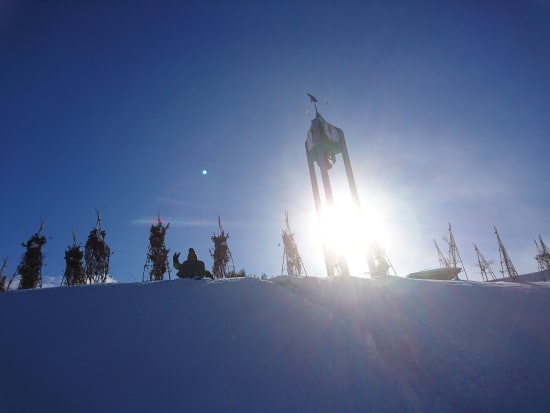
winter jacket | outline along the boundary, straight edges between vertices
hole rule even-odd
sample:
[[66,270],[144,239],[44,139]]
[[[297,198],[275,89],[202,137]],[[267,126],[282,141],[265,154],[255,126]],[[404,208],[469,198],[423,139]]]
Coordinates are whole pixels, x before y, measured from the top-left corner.
[[204,262],[199,260],[191,261],[187,260],[180,264],[178,260],[174,258],[173,264],[174,268],[178,270],[177,275],[180,278],[185,278],[204,277],[206,272]]

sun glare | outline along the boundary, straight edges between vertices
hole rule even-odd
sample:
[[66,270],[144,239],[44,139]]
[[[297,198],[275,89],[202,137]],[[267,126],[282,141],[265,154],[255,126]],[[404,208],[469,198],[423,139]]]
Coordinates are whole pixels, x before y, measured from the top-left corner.
[[377,242],[385,249],[389,242],[389,235],[384,223],[383,215],[376,209],[367,207],[360,209],[349,199],[341,197],[335,200],[333,208],[325,207],[320,218],[320,234],[325,245],[333,251],[346,257],[351,274],[357,276],[363,276],[368,272],[367,259],[367,253],[373,242]]

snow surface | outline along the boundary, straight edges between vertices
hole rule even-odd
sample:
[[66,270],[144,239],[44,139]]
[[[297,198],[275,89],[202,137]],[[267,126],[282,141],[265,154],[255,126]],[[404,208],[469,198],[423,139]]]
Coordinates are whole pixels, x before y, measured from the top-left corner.
[[211,281],[177,280],[161,282],[70,287],[0,293],[0,351],[3,361],[0,371],[0,410],[4,412],[352,412],[535,412],[550,411],[550,344],[549,323],[550,283],[522,283],[414,280],[394,277],[377,279],[343,278],[332,279],[280,277],[264,281],[253,278]]

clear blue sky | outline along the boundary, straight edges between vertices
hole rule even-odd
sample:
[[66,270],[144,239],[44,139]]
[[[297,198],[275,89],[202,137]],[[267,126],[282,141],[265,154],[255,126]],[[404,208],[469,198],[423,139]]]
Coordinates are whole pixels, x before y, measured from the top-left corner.
[[71,230],[76,230],[83,245],[95,221],[95,207],[101,211],[108,242],[114,253],[111,259],[112,276],[121,282],[141,280],[150,226],[159,210],[165,222],[171,222],[166,241],[172,253],[193,246],[210,267],[210,237],[217,229],[217,215],[221,215],[237,269],[245,268],[248,273],[278,275],[282,264],[281,234],[285,210],[289,211],[291,223],[309,274],[325,275],[323,261],[315,234],[315,216],[303,143],[313,115],[306,93],[316,95],[324,118],[344,130],[362,202],[378,211],[388,234],[387,252],[400,275],[438,265],[432,239],[441,239],[450,221],[470,278],[477,278],[473,241],[498,270],[498,249],[492,227],[496,225],[518,272],[536,271],[534,238],[539,234],[550,244],[550,189],[548,155],[550,147],[550,2],[542,0],[507,1],[333,1],[270,2],[6,1],[0,4],[0,135],[2,146],[0,257],[9,256],[8,272],[11,276],[24,250],[21,246],[45,221],[46,253],[44,276],[63,274],[65,249],[72,241]]

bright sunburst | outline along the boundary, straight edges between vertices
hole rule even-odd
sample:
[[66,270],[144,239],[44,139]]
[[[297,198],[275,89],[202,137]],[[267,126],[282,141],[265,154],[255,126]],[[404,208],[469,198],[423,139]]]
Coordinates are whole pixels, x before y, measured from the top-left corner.
[[367,253],[373,242],[377,242],[384,248],[388,245],[389,237],[382,214],[375,207],[363,207],[359,209],[350,198],[350,196],[336,196],[333,208],[325,207],[320,218],[320,232],[323,242],[333,251],[346,257],[351,274],[355,276],[362,276],[368,273],[367,258]]

